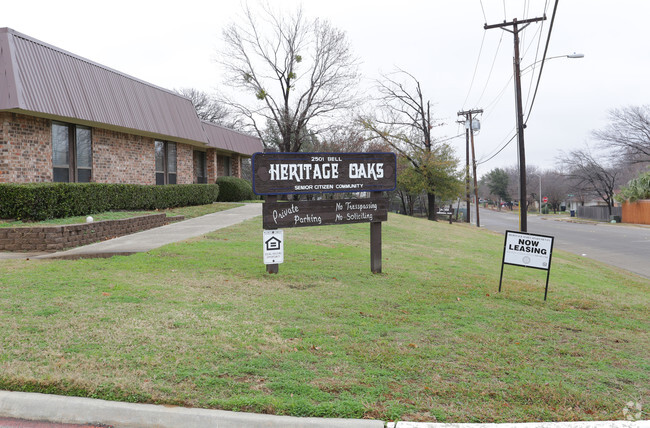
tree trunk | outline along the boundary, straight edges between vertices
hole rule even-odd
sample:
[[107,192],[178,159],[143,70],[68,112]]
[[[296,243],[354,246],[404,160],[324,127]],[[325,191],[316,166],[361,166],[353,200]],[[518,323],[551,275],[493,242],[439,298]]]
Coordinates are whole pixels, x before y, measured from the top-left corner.
[[402,203],[403,210],[403,214],[406,215],[408,214],[407,209],[405,198],[405,196],[403,192],[399,191],[399,196]]
[[428,205],[428,220],[438,221],[437,220],[436,216],[435,199],[435,193],[427,193]]

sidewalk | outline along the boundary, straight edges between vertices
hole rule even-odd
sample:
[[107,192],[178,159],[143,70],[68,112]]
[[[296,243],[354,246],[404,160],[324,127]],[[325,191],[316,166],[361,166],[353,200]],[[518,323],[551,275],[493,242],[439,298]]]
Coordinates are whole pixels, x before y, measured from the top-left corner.
[[87,398],[71,397],[33,393],[0,391],[0,428],[32,427],[37,428],[60,427],[64,424],[75,424],[74,427],[90,427],[139,428],[151,427],[164,428],[189,427],[213,427],[236,428],[262,427],[267,428],[648,428],[650,421],[605,421],[559,422],[507,423],[502,424],[456,423],[385,422],[380,420],[346,419],[282,416],[157,405],[124,403]]
[[250,203],[242,206],[191,219],[170,224],[160,227],[120,237],[59,252],[23,256],[35,259],[61,258],[67,259],[94,257],[110,257],[116,255],[127,255],[140,252],[146,252],[164,245],[203,235],[210,232],[239,223],[262,214],[262,203]]
[[[375,420],[306,418],[190,408],[145,404],[122,403],[95,399],[30,393],[0,391],[0,418],[5,417],[34,421],[47,421],[51,423],[80,424],[89,424],[119,428],[135,428],[154,427],[159,428],[200,427],[248,428],[252,427],[289,428],[384,428],[384,422]],[[32,425],[24,424],[26,428]]]

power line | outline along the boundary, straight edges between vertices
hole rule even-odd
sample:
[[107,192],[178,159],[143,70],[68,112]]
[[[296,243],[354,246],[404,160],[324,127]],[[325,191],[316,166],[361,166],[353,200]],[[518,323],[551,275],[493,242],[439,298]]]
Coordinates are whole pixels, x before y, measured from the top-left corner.
[[[504,149],[502,148],[504,147],[498,148],[503,144],[507,145],[510,142],[505,140],[509,140],[507,136],[505,136],[497,146],[496,148],[489,152],[476,162],[480,163],[478,164],[484,163],[488,161],[498,154],[494,152],[499,152]],[[509,131],[508,131],[506,135],[508,135],[516,130],[516,127],[514,127]],[[490,157],[487,160],[486,157]]]
[[482,0],[479,0],[480,2],[481,7],[484,18],[484,21],[487,22],[487,20],[485,12],[483,5]]
[[501,43],[503,39],[503,33],[501,33],[501,36],[499,40],[491,66],[487,79],[478,101],[474,104],[479,105],[484,95],[487,88],[492,75],[493,69],[500,49]]
[[484,119],[490,116],[493,110],[491,110],[493,108],[503,96],[506,90],[510,85],[514,77],[511,75],[510,77],[499,93],[497,95],[491,102],[487,104],[485,110],[490,110],[486,115],[485,113]]
[[477,165],[480,165],[489,161],[495,157],[502,151],[514,140],[517,135],[516,133],[515,133],[506,144],[493,155],[487,159],[477,162]]
[[[542,37],[542,31],[544,23],[543,20],[542,22],[538,28],[539,34],[535,56],[533,64],[533,73],[535,70],[535,65],[537,62],[538,55]],[[533,79],[531,76],[531,79],[528,91],[526,98],[526,103],[524,107],[524,110],[526,110],[528,105],[528,101],[530,100],[530,93],[532,89],[533,83]]]
[[472,89],[476,74],[480,60],[484,43],[486,33],[484,32],[480,47],[479,52],[475,66],[473,75],[468,92],[465,99],[463,103],[463,107],[464,107],[468,99]]
[[555,0],[554,8],[553,11],[550,23],[546,42],[543,56],[541,62],[540,71],[538,75],[537,83],[528,113],[524,122],[526,124],[530,116],[538,90],[545,61],[547,54],[549,44],[552,30],[559,0]]

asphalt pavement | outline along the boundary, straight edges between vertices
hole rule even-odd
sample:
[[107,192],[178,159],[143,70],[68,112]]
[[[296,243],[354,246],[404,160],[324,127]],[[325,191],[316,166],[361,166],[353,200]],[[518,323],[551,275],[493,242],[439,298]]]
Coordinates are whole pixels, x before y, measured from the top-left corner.
[[[650,227],[644,225],[616,224],[601,222],[586,221],[574,218],[528,214],[527,219],[529,233],[554,236],[554,249],[560,249],[638,274],[650,279]],[[500,212],[487,209],[480,209],[479,218],[481,227],[504,234],[506,230],[519,231],[519,219],[517,213],[505,209]]]

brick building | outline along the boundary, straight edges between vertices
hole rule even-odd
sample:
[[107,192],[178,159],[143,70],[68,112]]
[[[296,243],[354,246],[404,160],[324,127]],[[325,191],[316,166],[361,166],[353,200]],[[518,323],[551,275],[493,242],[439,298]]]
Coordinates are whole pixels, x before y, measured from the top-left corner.
[[214,182],[217,177],[225,175],[241,176],[241,160],[262,149],[261,140],[214,124],[200,121],[190,100],[173,92],[137,79],[39,41],[8,28],[0,28],[0,182],[24,183],[41,182],[84,182],[150,184],[181,184]]

